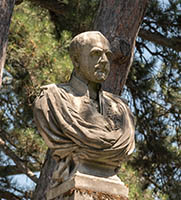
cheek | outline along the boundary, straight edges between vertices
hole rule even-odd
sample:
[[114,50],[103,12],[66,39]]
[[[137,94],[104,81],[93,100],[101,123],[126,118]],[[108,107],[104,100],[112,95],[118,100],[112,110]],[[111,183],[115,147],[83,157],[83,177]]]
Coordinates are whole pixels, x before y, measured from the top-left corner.
[[94,59],[88,59],[88,65],[90,69],[90,71],[94,71],[95,70],[95,66],[99,63]]
[[81,71],[82,70],[85,71],[83,70],[87,70],[88,65],[88,61],[87,58],[82,56],[80,62],[79,63],[80,67],[79,65]]
[[99,63],[100,57],[95,55],[93,56],[89,56],[89,62],[93,64],[95,64]]

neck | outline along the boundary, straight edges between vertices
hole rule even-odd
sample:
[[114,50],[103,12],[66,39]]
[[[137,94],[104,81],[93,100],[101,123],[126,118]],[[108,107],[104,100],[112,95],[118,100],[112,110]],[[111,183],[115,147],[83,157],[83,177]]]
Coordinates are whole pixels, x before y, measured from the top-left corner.
[[88,82],[88,88],[90,96],[91,99],[98,100],[98,96],[100,88],[100,84],[92,82]]
[[88,88],[90,97],[91,99],[98,100],[98,96],[100,88],[101,88],[101,84],[89,81],[86,79],[85,79],[80,75],[74,71],[73,74],[73,75],[86,84]]

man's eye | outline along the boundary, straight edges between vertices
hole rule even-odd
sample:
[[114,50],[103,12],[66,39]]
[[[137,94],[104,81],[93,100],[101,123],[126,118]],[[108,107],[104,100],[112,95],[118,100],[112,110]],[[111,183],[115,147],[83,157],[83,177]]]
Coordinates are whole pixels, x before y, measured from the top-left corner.
[[112,58],[112,52],[108,51],[107,53],[106,51],[106,55],[109,60]]
[[98,50],[95,50],[91,52],[91,55],[96,56],[101,56],[101,54],[102,52]]

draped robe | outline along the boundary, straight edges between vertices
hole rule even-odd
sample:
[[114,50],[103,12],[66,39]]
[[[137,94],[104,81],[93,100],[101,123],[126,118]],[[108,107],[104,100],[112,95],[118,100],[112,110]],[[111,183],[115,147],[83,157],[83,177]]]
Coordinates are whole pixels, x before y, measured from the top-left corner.
[[119,167],[122,159],[133,152],[135,144],[134,137],[134,122],[133,117],[126,103],[118,96],[105,91],[100,90],[99,95],[98,110],[96,105],[90,97],[87,85],[75,77],[73,76],[69,83],[58,85],[52,84],[44,86],[40,96],[36,98],[34,109],[34,118],[39,131],[47,144],[53,151],[53,156],[62,159],[70,155],[78,157],[78,159],[88,160]]

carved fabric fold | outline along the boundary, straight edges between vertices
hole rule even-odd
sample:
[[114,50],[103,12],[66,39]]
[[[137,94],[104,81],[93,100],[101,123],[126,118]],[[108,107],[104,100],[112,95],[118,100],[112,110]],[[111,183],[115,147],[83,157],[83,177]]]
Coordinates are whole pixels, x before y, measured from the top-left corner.
[[118,167],[125,156],[131,154],[133,151],[135,146],[134,135],[134,122],[133,117],[127,105],[122,101],[120,97],[104,91],[100,91],[99,98],[99,102],[101,102],[101,109],[104,113],[99,113],[95,105],[88,95],[86,89],[84,94],[80,94],[69,84],[70,83],[58,86],[54,84],[48,85],[42,92],[40,96],[36,99],[34,109],[34,118],[40,133],[49,147],[54,150],[53,156],[58,156],[62,159],[71,154],[82,159],[90,160],[103,163],[108,163]]

